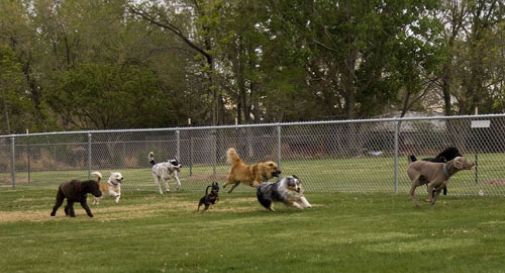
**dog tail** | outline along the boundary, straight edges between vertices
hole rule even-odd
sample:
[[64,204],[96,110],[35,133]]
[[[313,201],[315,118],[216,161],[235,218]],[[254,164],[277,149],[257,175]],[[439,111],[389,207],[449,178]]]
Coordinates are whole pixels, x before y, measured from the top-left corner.
[[409,157],[409,162],[413,162],[417,161],[417,159],[415,155],[411,154]]
[[148,157],[149,162],[151,165],[155,165],[156,163],[154,159],[154,152],[150,151],[152,152],[149,152]]
[[94,172],[92,172],[91,175],[95,175],[97,180],[97,182],[101,182],[100,181],[102,178],[102,174],[100,172],[96,171]]
[[227,151],[227,163],[232,164],[233,164],[240,160],[240,158],[235,148],[229,148]]

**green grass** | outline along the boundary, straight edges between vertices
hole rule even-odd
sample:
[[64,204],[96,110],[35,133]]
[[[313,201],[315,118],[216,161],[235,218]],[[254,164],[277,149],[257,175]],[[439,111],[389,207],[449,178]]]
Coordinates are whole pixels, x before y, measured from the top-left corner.
[[[285,160],[280,163],[284,175],[295,174],[301,178],[307,190],[311,192],[374,192],[393,193],[395,189],[394,180],[394,161],[392,157],[378,157],[339,158],[296,160]],[[500,153],[479,155],[478,168],[478,180],[471,171],[462,171],[453,176],[449,183],[449,194],[466,195],[476,195],[481,191],[488,195],[505,196],[505,169],[503,165],[505,155]],[[221,183],[225,181],[229,166],[223,163],[214,167],[207,165],[197,165],[192,167],[191,174],[188,166],[184,166],[180,175],[184,190],[191,191],[201,191],[210,181],[217,181]],[[27,183],[29,174],[23,172],[17,172],[18,186],[54,189],[59,184],[74,178],[86,179],[88,174],[87,170],[79,171],[56,171],[34,172],[30,174],[31,183]],[[139,168],[137,169],[119,169],[125,178],[123,187],[129,190],[156,191],[150,168]],[[406,156],[401,156],[399,160],[397,191],[404,194],[409,190],[411,183],[406,174],[408,164]],[[3,173],[0,177],[0,181],[10,181],[10,173]],[[240,186],[235,190],[243,192],[251,192],[249,187]],[[109,174],[109,170],[101,170],[106,179]],[[3,187],[10,187],[9,183],[3,182]],[[469,159],[474,160],[474,155],[468,154]],[[419,158],[426,157],[420,154]]]
[[0,272],[406,272],[504,272],[505,221],[503,215],[505,203],[501,197],[442,196],[434,207],[425,204],[416,209],[405,194],[376,193],[372,194],[334,193],[308,193],[307,197],[315,207],[302,211],[277,205],[277,212],[268,212],[260,207],[252,192],[222,194],[220,202],[211,210],[203,214],[194,213],[200,193],[188,191],[161,196],[152,191],[128,190],[118,206],[110,199],[104,199],[99,207],[91,207],[96,217],[88,218],[80,207],[76,207],[77,218],[64,217],[61,207],[56,217],[51,218],[49,214],[56,190],[29,187],[14,190],[6,189],[0,191],[0,243],[2,251],[0,265]]

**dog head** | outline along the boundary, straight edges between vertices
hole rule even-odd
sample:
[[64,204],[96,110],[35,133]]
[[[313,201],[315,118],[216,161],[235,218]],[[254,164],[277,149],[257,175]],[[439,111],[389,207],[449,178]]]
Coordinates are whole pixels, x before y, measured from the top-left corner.
[[123,179],[123,177],[121,173],[119,172],[111,172],[111,174],[108,180],[108,182],[112,183],[113,185],[117,185],[122,183]]
[[95,196],[96,197],[100,197],[102,196],[102,192],[100,190],[99,186],[99,182],[93,181],[85,181],[87,182],[82,182],[82,192],[87,193],[89,193]]
[[277,164],[273,161],[264,161],[266,162],[261,162],[259,165],[261,169],[261,173],[264,179],[265,178],[267,180],[273,177],[279,177],[280,173],[281,175],[281,170],[279,169]]
[[457,157],[452,160],[453,164],[454,167],[460,170],[470,170],[475,166],[475,162],[470,161],[466,159],[463,157]]
[[219,193],[220,187],[219,189],[219,184],[217,182],[213,182],[211,185],[211,193],[215,195],[216,195]]
[[173,169],[177,171],[181,171],[180,170],[182,166],[178,160],[178,159],[175,158],[173,159],[168,160],[168,161],[172,166]]
[[300,179],[297,176],[293,175],[292,176],[288,176],[284,178],[286,185],[287,189],[298,193],[302,193],[303,191],[303,190]]

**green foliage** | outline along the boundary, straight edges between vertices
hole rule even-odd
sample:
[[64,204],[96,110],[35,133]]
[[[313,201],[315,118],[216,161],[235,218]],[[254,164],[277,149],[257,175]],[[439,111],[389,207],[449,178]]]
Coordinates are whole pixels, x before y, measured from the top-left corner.
[[33,105],[28,94],[27,87],[22,70],[22,66],[18,61],[13,51],[8,47],[0,45],[0,109],[2,114],[0,127],[3,134],[18,133],[24,133],[25,129],[29,129],[32,125],[34,112]]
[[[9,81],[26,90],[20,108],[33,117],[4,111],[2,126],[6,126],[6,114],[10,114],[12,131],[20,131],[23,126],[33,131],[59,129],[182,126],[191,117],[193,124],[232,123],[236,118],[242,123],[371,117],[398,110],[439,111],[441,106],[447,114],[470,114],[478,106],[481,113],[503,112],[504,106],[504,58],[503,53],[504,7],[502,1],[456,1],[442,0],[375,1],[304,0],[256,1],[251,0],[183,1],[118,0],[102,1],[71,0],[60,1],[0,1],[0,46],[10,48],[20,76]],[[106,109],[104,100],[119,101],[131,109],[119,111]],[[94,110],[72,110],[72,102],[75,108],[81,107]]]
[[133,65],[89,64],[83,64],[62,73],[59,84],[47,99],[54,108],[60,109],[62,116],[68,123],[72,123],[81,128],[124,128],[125,124],[132,127],[149,126],[149,121],[153,122],[155,118],[164,117],[159,115],[163,108],[168,106],[164,101],[164,97],[158,86],[154,73],[143,68]]

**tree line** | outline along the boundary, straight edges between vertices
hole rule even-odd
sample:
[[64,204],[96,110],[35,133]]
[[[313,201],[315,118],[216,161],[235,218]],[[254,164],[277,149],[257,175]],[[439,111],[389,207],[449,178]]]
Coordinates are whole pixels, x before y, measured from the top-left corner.
[[2,0],[0,4],[0,134],[58,130],[136,128],[207,125],[314,120],[367,118],[394,113],[404,115],[409,111],[441,112],[446,115],[500,112],[505,109],[505,2],[497,0],[249,0]]

